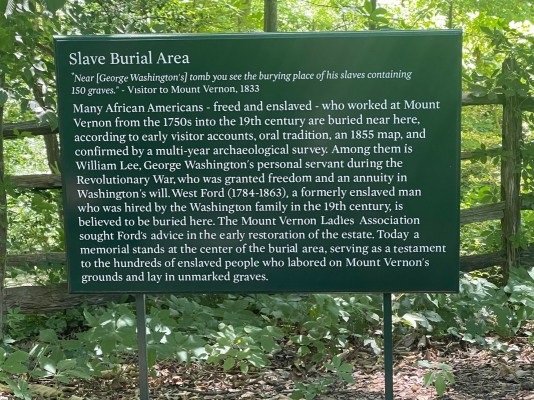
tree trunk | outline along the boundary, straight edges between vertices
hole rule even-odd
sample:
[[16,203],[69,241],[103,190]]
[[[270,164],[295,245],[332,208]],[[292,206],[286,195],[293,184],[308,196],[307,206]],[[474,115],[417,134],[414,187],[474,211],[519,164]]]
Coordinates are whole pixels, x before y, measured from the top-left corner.
[[[522,116],[518,97],[514,95],[512,96],[507,96],[503,109],[502,140],[501,177],[501,198],[504,203],[504,213],[501,221],[503,248],[505,252],[505,260],[503,264],[503,281],[506,283],[509,277],[509,271],[511,267],[519,265],[519,247],[517,243],[520,234],[521,216],[520,184],[521,182],[521,154],[522,132]],[[516,68],[516,64],[514,60],[510,58],[505,61],[503,65],[503,72],[508,72],[512,71]]]
[[53,174],[58,174],[60,170],[59,168],[60,158],[60,152],[57,134],[53,134],[51,135],[47,135],[43,136],[46,148],[48,165],[50,169]]
[[[368,25],[368,29],[371,30],[376,30],[377,28],[376,24],[372,21],[370,20]],[[377,0],[371,0],[371,9],[373,13],[377,8]]]
[[277,0],[264,0],[264,32],[277,32]]
[[448,14],[447,21],[447,27],[448,29],[452,29],[453,27],[453,17],[454,19],[453,10],[454,10],[453,7],[454,2],[455,1],[451,0],[449,2]]
[[[4,140],[3,135],[0,135],[0,340],[2,340],[4,336],[5,308],[4,296],[5,288],[5,274],[6,266],[7,244],[7,204],[4,178],[5,174],[4,155]],[[3,132],[3,119],[4,109],[3,104],[0,104],[0,132]],[[5,74],[0,74],[0,88],[4,87]]]

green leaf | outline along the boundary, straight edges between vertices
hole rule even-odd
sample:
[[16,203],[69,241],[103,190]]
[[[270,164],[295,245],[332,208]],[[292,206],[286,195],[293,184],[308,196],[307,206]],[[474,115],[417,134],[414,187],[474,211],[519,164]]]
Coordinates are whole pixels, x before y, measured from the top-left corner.
[[52,131],[53,131],[58,128],[58,119],[56,113],[51,110],[47,110],[37,115],[37,117],[39,120],[41,124],[49,124]]
[[111,334],[103,337],[100,343],[101,349],[104,354],[108,356],[112,353],[116,346],[116,340],[115,335]]
[[260,338],[260,342],[262,347],[266,352],[270,352],[279,348],[278,344],[274,341],[272,337],[264,335]]
[[22,374],[28,372],[28,365],[22,364],[27,362],[29,358],[29,354],[23,351],[16,351],[8,356],[2,366],[2,370],[9,373],[14,374]]
[[83,379],[90,379],[94,377],[90,370],[87,368],[77,368],[69,371],[69,375],[75,377]]
[[414,327],[412,328],[417,328],[418,323],[424,326],[429,326],[428,321],[425,317],[420,314],[416,313],[407,313],[402,316],[402,321],[408,325]]
[[493,36],[493,30],[489,28],[484,26],[480,26],[479,29],[484,33],[491,36],[492,34]]
[[432,311],[425,311],[425,317],[430,321],[435,322],[439,322],[443,321],[443,320],[440,315],[436,312]]
[[385,14],[389,13],[388,12],[385,8],[377,7],[372,13],[373,16],[377,16]]
[[129,327],[137,325],[136,324],[136,322],[132,315],[123,315],[119,317],[116,324],[118,329],[125,327]]
[[157,357],[157,353],[155,348],[151,347],[149,347],[147,353],[147,362],[149,367],[151,367],[155,365]]
[[63,375],[56,375],[55,378],[58,381],[65,384],[68,384],[72,381],[67,376]]
[[431,371],[429,371],[424,375],[424,379],[423,383],[425,387],[427,387],[431,385],[434,381],[435,377],[435,372]]
[[338,367],[338,371],[344,373],[348,373],[352,372],[353,368],[351,364],[345,363],[343,363]]
[[5,381],[13,391],[14,396],[25,400],[31,400],[32,398],[32,394],[29,389],[29,386],[27,382],[23,380],[20,380],[17,382],[11,379],[6,379]]
[[262,354],[251,354],[248,360],[250,364],[258,368],[265,367],[263,366],[267,365],[268,361],[264,355]]
[[453,367],[447,364],[443,363],[439,363],[437,366],[437,368],[443,371],[452,371],[452,369]]
[[309,347],[305,346],[300,346],[297,351],[297,355],[300,357],[304,357],[305,356],[311,352]]
[[239,367],[242,373],[246,375],[247,374],[248,374],[249,369],[249,365],[245,362],[241,362],[240,364],[239,362]]
[[57,368],[62,371],[66,370],[70,370],[74,368],[77,365],[76,360],[72,359],[64,359],[66,360],[62,360],[57,364]]
[[49,343],[53,344],[58,342],[58,338],[56,332],[52,329],[46,329],[39,332],[39,338],[42,342]]
[[456,383],[455,378],[453,374],[451,372],[445,371],[444,374],[444,376],[449,383],[454,384]]
[[473,335],[471,336],[481,335],[485,334],[486,330],[486,325],[484,321],[473,318],[470,318],[466,323],[466,327],[467,333]]
[[370,0],[365,0],[363,7],[369,16],[370,15],[371,15],[373,11],[373,6]]
[[51,358],[43,356],[39,358],[39,365],[46,371],[51,374],[56,374],[57,368],[56,369],[56,364]]
[[98,325],[98,321],[89,311],[85,310],[84,309],[83,314],[89,326],[94,327]]
[[35,369],[32,371],[30,371],[29,376],[30,376],[37,379],[44,378],[50,375],[50,373],[44,370],[39,369]]
[[10,362],[17,363],[26,362],[29,358],[29,354],[26,352],[22,351],[18,350],[20,351],[16,351],[8,356],[5,363]]
[[354,378],[351,373],[346,373],[340,372],[339,375],[344,382],[350,383],[354,383]]
[[334,356],[332,359],[332,363],[334,367],[339,368],[339,367],[341,364],[341,358],[338,356]]
[[223,367],[224,371],[227,371],[233,368],[235,364],[235,362],[234,358],[228,358],[224,360]]
[[425,360],[420,360],[419,362],[418,360],[418,365],[426,368],[433,368],[432,364],[429,361]]
[[434,384],[434,386],[438,395],[441,396],[445,393],[446,388],[446,384],[442,374],[438,374],[436,377]]

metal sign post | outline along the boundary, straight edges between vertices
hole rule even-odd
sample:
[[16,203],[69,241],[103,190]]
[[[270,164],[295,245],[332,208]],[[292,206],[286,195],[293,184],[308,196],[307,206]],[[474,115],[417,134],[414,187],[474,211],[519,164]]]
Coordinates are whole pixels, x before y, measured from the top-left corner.
[[384,362],[385,384],[385,400],[393,400],[393,351],[392,328],[392,297],[391,293],[384,293],[383,298],[384,326],[383,325],[384,347]]
[[146,309],[145,294],[137,294],[136,299],[137,333],[138,349],[139,377],[140,396],[140,400],[149,400],[148,371],[148,360],[146,326]]

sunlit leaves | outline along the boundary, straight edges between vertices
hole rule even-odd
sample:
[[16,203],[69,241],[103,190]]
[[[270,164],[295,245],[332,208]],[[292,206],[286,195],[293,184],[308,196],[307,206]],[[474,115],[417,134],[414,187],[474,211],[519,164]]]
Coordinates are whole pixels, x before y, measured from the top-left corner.
[[8,16],[12,14],[14,12],[15,6],[15,0],[0,0],[0,13],[4,15],[4,16]]

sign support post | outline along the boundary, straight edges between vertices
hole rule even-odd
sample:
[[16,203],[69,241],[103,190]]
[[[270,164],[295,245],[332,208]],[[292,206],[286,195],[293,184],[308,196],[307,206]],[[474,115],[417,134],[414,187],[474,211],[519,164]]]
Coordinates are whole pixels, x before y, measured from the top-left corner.
[[147,339],[146,330],[146,307],[145,294],[136,294],[136,310],[138,351],[139,376],[140,400],[149,400],[148,371]]
[[383,325],[384,347],[384,362],[385,384],[385,400],[393,400],[393,350],[392,327],[392,297],[391,293],[384,293],[383,298],[384,326]]

